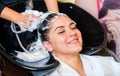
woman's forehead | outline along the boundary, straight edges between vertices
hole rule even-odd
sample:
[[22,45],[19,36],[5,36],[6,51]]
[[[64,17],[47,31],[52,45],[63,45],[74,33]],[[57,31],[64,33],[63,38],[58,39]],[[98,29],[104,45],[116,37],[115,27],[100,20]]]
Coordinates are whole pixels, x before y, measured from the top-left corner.
[[66,24],[68,24],[74,21],[69,18],[70,17],[64,16],[60,16],[52,20],[51,25],[54,26],[55,25],[56,26],[60,26]]
[[61,16],[57,18],[54,18],[56,19],[52,21],[55,21],[50,24],[50,28],[54,31],[56,31],[58,29],[62,29],[66,27],[69,27],[74,24],[76,25],[76,23],[68,17],[66,16]]

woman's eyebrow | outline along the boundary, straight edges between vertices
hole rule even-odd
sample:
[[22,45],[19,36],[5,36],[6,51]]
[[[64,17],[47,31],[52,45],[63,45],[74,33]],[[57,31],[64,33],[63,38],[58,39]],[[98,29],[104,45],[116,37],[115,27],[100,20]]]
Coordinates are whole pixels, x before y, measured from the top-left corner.
[[64,26],[60,26],[56,28],[55,31],[60,28],[64,28]]
[[76,24],[77,23],[73,21],[68,25]]
[[[64,28],[66,26],[61,26],[63,25],[59,26],[55,29],[55,31],[60,28]],[[73,24],[77,24],[73,21],[69,24],[69,26]]]

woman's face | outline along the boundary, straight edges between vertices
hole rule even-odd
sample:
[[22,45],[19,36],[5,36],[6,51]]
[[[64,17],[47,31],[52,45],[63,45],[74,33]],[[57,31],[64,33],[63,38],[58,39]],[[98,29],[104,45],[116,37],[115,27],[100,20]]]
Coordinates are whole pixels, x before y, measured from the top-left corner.
[[[64,16],[59,16],[61,17],[58,17],[52,20],[52,21],[49,26],[51,27],[49,33],[48,32],[48,37],[49,41],[47,43],[46,41],[44,42],[45,46],[47,50],[51,51],[56,54],[68,54],[79,53],[81,51],[82,47],[82,39],[80,31],[76,28],[76,23],[68,17]],[[46,42],[46,45],[45,43]]]

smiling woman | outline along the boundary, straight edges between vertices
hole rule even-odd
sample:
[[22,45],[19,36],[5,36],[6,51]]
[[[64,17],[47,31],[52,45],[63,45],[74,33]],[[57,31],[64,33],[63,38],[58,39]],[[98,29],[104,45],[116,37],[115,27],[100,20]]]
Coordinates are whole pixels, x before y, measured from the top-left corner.
[[[48,49],[47,47],[47,50],[52,51],[57,54],[57,52],[55,51],[61,52],[57,50],[58,48],[62,50],[64,52],[68,52],[63,50],[67,50],[69,51],[73,52],[71,51],[75,52],[73,50],[77,51],[78,51],[78,54],[80,50],[82,49],[82,45],[81,35],[80,31],[76,28],[76,23],[72,20],[68,18],[66,18],[68,17],[64,14],[59,13],[58,17],[55,13],[49,15],[48,16],[44,21],[43,19],[43,23],[47,22],[48,21],[49,23],[46,25],[50,25],[48,26],[44,26],[45,24],[41,24],[44,25],[40,27],[44,28],[49,27],[48,30],[49,29],[52,31],[49,31],[49,33],[46,31],[47,29],[41,30],[40,29],[40,33],[42,30],[44,33],[43,35],[45,36],[44,39],[49,41],[54,47],[56,50],[53,50],[53,49],[50,45]],[[78,47],[78,46],[81,46],[81,47],[79,47],[80,48],[81,48],[81,49],[75,50],[77,46],[78,49]],[[74,35],[76,36],[69,38],[69,36],[71,36]],[[51,20],[50,22],[49,22],[49,18],[51,18],[52,22]],[[55,43],[57,44],[52,44],[52,42]],[[44,35],[48,34],[48,36],[46,36]],[[46,45],[47,45],[45,41],[44,43]],[[52,19],[51,16],[52,17],[54,18]],[[60,20],[63,19],[63,21]],[[74,49],[72,50],[70,49]],[[65,24],[62,24],[63,23]],[[62,44],[64,45],[61,45]],[[61,48],[62,47],[64,48]]]
[[[66,15],[62,13],[46,13],[44,14],[42,19],[43,19],[40,25],[39,29],[39,33],[40,33],[43,40],[43,44],[46,49],[47,50],[53,54],[56,59],[60,62],[60,66],[58,66],[56,70],[48,75],[46,76],[108,76],[118,76],[120,74],[119,69],[120,71],[120,63],[116,62],[112,57],[108,56],[104,57],[100,56],[90,56],[78,53],[82,51],[82,36],[80,30],[79,31],[76,27],[76,23],[70,18]],[[113,66],[108,66],[111,65]]]
[[[39,31],[29,32],[27,32],[19,34],[21,39],[24,40],[21,42],[26,44],[23,46],[33,43],[32,45],[34,45],[33,41],[37,39],[36,38],[37,33],[35,32],[38,32],[44,35],[43,39],[43,43],[50,52],[50,59],[46,64],[49,65],[45,67],[43,66],[41,67],[36,64],[36,65],[31,67],[27,65],[27,66],[23,64],[24,60],[19,61],[16,57],[15,49],[21,52],[23,51],[19,45],[15,35],[11,30],[11,26],[10,26],[9,22],[5,22],[1,21],[1,25],[4,25],[4,27],[1,26],[0,31],[0,44],[1,42],[0,49],[0,53],[2,56],[2,60],[3,64],[1,65],[2,71],[3,72],[5,76],[27,76],[25,75],[32,76],[30,75],[32,72],[33,76],[43,76],[43,74],[55,76],[80,76],[79,73],[79,69],[83,74],[85,70],[85,75],[92,76],[103,76],[103,72],[105,69],[106,73],[108,69],[105,68],[109,68],[110,71],[106,74],[109,76],[113,75],[114,76],[112,72],[115,71],[115,73],[118,73],[119,67],[117,67],[118,63],[114,62],[113,58],[109,57],[90,56],[86,55],[85,54],[89,54],[99,52],[105,47],[106,43],[106,34],[104,30],[97,20],[96,21],[93,17],[83,10],[75,5],[70,3],[59,3],[60,8],[60,12],[64,12],[62,14],[60,13],[46,13],[42,14],[42,19],[40,28],[38,28]],[[44,12],[47,10],[44,5],[43,0],[34,0],[34,10],[42,11]],[[18,11],[23,13],[24,3],[19,3],[21,4],[18,4],[13,7],[11,7]],[[82,34],[82,42],[78,39],[80,34]],[[81,33],[77,34],[77,29],[78,27]],[[84,54],[78,54],[78,48],[81,53],[84,52]],[[115,67],[111,73],[111,69],[115,66],[116,64],[117,69]],[[59,64],[58,61],[59,59],[60,65],[56,70],[56,68]],[[40,62],[39,65],[44,65],[44,64]],[[58,44],[58,42],[63,43],[65,44]],[[60,55],[61,59],[56,56]],[[59,39],[54,38],[57,34],[57,38]],[[57,42],[55,43],[54,41],[53,43],[53,39]],[[55,57],[51,56],[52,53]],[[75,47],[79,45],[81,45],[79,47]],[[104,64],[108,65],[106,66],[102,65]],[[78,68],[76,68],[76,65],[78,65]],[[62,48],[66,47],[65,50]],[[54,32],[55,28],[57,28],[56,31],[55,30]],[[52,47],[49,47],[49,43],[50,45]],[[34,51],[30,53],[35,53]],[[80,56],[78,57],[76,59],[76,56]],[[56,71],[52,72],[50,72],[54,70]],[[64,56],[62,58],[61,54],[62,55]],[[106,60],[107,61],[109,62],[107,64]],[[112,62],[114,63],[112,65],[111,61]],[[49,25],[51,26],[47,26],[47,24]],[[53,50],[57,50],[56,52]],[[67,14],[68,16],[64,15]],[[77,28],[76,29],[76,24],[77,26]],[[33,64],[36,63],[35,61]],[[19,29],[20,28],[16,29],[19,30]],[[54,47],[57,46],[57,48]],[[53,58],[56,57],[56,59]],[[97,73],[100,72],[100,74]],[[58,26],[53,26],[56,25]],[[69,47],[71,48],[66,48]],[[73,55],[76,54],[78,55]],[[113,66],[108,66],[111,65]]]

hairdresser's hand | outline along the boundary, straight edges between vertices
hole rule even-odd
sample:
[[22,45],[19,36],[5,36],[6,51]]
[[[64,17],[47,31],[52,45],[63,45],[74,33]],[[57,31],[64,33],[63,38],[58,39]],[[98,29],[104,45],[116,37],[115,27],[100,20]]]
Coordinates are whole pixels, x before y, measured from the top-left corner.
[[37,19],[38,19],[38,17],[32,14],[28,14],[30,15],[22,15],[21,18],[17,23],[20,27],[26,28],[26,29],[30,27],[32,22]]
[[40,22],[41,18],[40,18],[42,14],[43,13],[38,11],[32,10],[27,10],[20,15],[22,15],[21,22],[20,20],[17,24],[21,27],[21,30],[26,31],[26,30],[30,31],[34,31],[32,30],[37,29],[37,27]]

